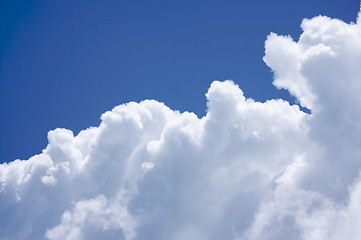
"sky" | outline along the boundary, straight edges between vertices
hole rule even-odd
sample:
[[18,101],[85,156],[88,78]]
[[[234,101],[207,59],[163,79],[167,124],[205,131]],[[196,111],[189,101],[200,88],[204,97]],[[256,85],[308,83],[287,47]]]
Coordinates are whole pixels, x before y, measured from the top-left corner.
[[1,2],[1,29],[4,33],[1,42],[1,153],[4,159],[0,165],[0,239],[59,239],[183,240],[187,239],[274,240],[359,240],[361,236],[361,61],[361,17],[360,2],[322,1],[284,2],[209,2],[205,3],[169,2],[106,2],[27,2],[23,4]]
[[11,1],[5,0],[0,2],[0,134],[0,163],[20,159],[26,159],[41,152],[47,143],[46,136],[48,131],[60,126],[77,132],[90,126],[97,126],[100,122],[99,115],[119,104],[147,99],[155,99],[176,110],[194,112],[200,117],[206,114],[206,99],[204,95],[212,81],[231,79],[245,91],[247,96],[259,101],[276,98],[286,99],[292,103],[296,100],[286,91],[278,90],[272,85],[272,72],[262,60],[264,53],[264,42],[271,31],[297,39],[301,33],[300,24],[303,18],[311,18],[320,14],[341,19],[347,22],[354,21],[358,11],[359,1],[355,0],[255,1],[63,1]]

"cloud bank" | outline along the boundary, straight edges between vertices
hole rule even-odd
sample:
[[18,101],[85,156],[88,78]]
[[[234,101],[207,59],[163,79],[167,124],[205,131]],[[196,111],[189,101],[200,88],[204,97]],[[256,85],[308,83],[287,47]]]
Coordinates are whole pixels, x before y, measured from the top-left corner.
[[173,111],[162,103],[152,100],[120,105],[102,115],[100,125],[83,130],[77,135],[66,129],[56,129],[48,133],[49,143],[42,153],[27,160],[17,160],[0,165],[0,239],[158,239],[232,239],[245,240],[268,239],[333,239],[361,239],[361,73],[361,23],[360,14],[357,22],[349,24],[337,19],[320,16],[302,22],[303,33],[297,42],[289,36],[281,36],[271,33],[266,40],[264,60],[274,73],[274,86],[288,90],[301,104],[311,110],[311,114],[304,113],[299,107],[281,99],[258,102],[244,96],[242,90],[231,81],[213,81],[206,95],[208,109],[206,116],[200,119],[193,113]]

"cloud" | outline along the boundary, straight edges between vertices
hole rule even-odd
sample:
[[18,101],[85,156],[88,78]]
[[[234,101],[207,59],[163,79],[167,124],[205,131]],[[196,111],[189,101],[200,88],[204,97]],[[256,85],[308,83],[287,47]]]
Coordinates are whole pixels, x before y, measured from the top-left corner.
[[336,19],[319,16],[302,22],[303,33],[297,42],[288,36],[269,35],[265,44],[265,62],[274,72],[274,86],[286,89],[297,98],[301,105],[310,109],[312,114],[303,113],[298,107],[280,99],[258,102],[244,96],[242,91],[233,81],[213,82],[206,95],[208,108],[206,116],[199,119],[194,113],[173,111],[162,103],[152,100],[120,105],[102,115],[100,125],[83,130],[77,135],[66,129],[56,129],[48,133],[49,144],[43,152],[27,160],[5,163],[0,166],[0,239],[222,239],[359,239],[361,219],[361,147],[361,20],[348,24]]

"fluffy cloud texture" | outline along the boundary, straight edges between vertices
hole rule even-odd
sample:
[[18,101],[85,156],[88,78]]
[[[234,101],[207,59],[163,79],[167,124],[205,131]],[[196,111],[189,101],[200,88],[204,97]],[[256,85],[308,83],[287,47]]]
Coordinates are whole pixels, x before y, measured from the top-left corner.
[[289,36],[268,35],[264,60],[274,73],[274,86],[286,89],[297,98],[301,105],[311,110],[310,114],[301,111],[299,107],[281,99],[258,102],[244,96],[238,86],[231,81],[213,82],[206,95],[208,107],[206,116],[200,119],[194,113],[173,111],[162,103],[152,100],[121,105],[101,115],[101,125],[83,130],[76,136],[68,129],[56,129],[48,133],[49,144],[43,152],[26,160],[18,160],[0,165],[0,239],[152,239],[156,240],[167,239],[181,240],[190,239],[232,239],[245,240],[268,239],[328,239],[332,240],[361,239],[361,86],[361,20],[348,24],[340,20],[319,16],[302,22],[303,33],[297,42]]

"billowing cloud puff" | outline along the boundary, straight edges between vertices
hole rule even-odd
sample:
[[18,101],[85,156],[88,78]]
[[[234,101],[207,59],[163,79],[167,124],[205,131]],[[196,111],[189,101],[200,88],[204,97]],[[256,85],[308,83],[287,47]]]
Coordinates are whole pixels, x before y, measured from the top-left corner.
[[310,109],[311,113],[304,113],[298,106],[279,99],[261,103],[245,97],[239,87],[231,81],[213,82],[206,95],[208,108],[206,116],[199,119],[194,113],[173,111],[162,103],[152,100],[121,105],[103,114],[99,126],[86,129],[75,136],[68,129],[56,129],[48,133],[49,144],[42,153],[27,160],[18,160],[0,165],[0,239],[180,239],[308,239],[361,239],[361,229],[361,144],[361,20],[348,24],[336,19],[320,16],[302,22],[303,33],[297,42],[288,36],[269,35],[266,42],[265,62],[274,72],[274,86],[286,89],[297,98],[301,105]]

